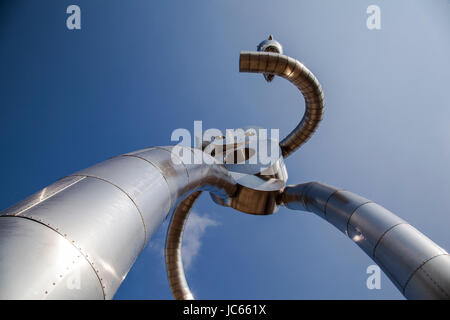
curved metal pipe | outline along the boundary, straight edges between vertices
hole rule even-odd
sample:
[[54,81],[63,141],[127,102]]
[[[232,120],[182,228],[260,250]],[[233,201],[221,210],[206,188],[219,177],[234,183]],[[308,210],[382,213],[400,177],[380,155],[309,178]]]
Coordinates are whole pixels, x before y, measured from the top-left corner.
[[[304,97],[305,101],[305,112],[303,117],[295,129],[286,137],[280,143],[280,147],[283,157],[287,157],[307,141],[315,131],[322,118],[324,106],[324,95],[320,84],[317,79],[310,70],[297,60],[278,53],[268,52],[240,52],[239,72],[246,72],[270,74],[277,75],[288,80],[298,88]],[[194,299],[186,280],[182,264],[181,249],[183,228],[193,204],[199,195],[193,194],[180,204],[174,213],[168,231],[166,242],[166,266],[168,273],[170,286],[175,299]]]
[[160,224],[180,202],[193,192],[201,190],[209,191],[224,199],[234,194],[237,185],[224,167],[211,161],[201,150],[182,148],[183,156],[178,157],[176,147],[154,147],[118,156],[66,177],[0,213],[0,299],[112,299],[134,262]]
[[356,194],[317,182],[311,182],[292,186],[286,187],[281,197],[282,204],[291,209],[309,211],[325,219],[349,237],[375,261],[397,287],[404,296],[409,299],[450,299],[450,254],[405,221],[381,206]]
[[169,284],[174,298],[178,300],[193,300],[194,297],[186,281],[181,254],[182,246],[182,238],[184,227],[188,217],[189,213],[198,197],[201,195],[201,190],[193,193],[179,204],[172,216],[168,230],[166,239],[165,252],[166,265]]
[[312,136],[323,116],[324,102],[324,95],[320,84],[317,79],[310,70],[297,60],[281,54],[270,52],[253,52],[241,51],[240,56],[239,72],[261,73],[277,75],[286,79],[296,86],[305,98],[305,112],[300,122],[293,131],[284,138],[280,143],[283,157],[287,157],[302,145]]

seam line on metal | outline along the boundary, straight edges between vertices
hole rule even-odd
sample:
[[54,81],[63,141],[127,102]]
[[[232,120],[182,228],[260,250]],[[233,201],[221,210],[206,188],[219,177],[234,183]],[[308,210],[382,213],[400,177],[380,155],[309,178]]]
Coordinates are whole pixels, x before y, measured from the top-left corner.
[[400,225],[406,224],[409,225],[409,223],[405,222],[401,222],[394,225],[389,228],[384,232],[383,233],[377,241],[372,252],[372,257],[375,257],[375,253],[378,246],[385,235],[396,227]]
[[379,260],[375,258],[373,258],[374,262],[379,265],[381,269],[385,272],[388,277],[397,288],[400,292],[402,287],[402,286],[393,273]]
[[[49,199],[68,188],[81,181],[85,179],[85,177],[82,177],[82,178],[78,180],[73,182],[66,186],[58,190],[44,198],[32,204],[18,212],[12,215],[17,216],[23,213],[36,206],[44,201]],[[65,178],[67,177],[65,177],[55,181],[55,182],[59,181]]]
[[131,196],[120,187],[113,183],[105,179],[98,177],[90,175],[82,174],[75,174],[71,176],[83,176],[95,179],[97,179],[112,185],[118,189],[122,192],[130,199],[137,209],[143,224],[144,232],[144,241],[142,249],[143,250],[145,246],[147,239],[147,231],[143,216],[139,208],[136,203]]
[[370,203],[374,203],[375,202],[369,200],[366,202],[361,204],[354,209],[350,215],[347,221],[346,228],[346,233],[348,237],[350,237],[348,229],[350,222],[351,219],[355,212],[360,208],[365,205]]
[[308,196],[308,193],[312,187],[316,184],[319,184],[316,182],[312,182],[312,183],[308,185],[305,189],[304,193],[303,193],[304,195],[301,200],[303,205],[306,210],[307,211],[312,212],[308,207],[306,204],[305,200]]
[[327,198],[324,209],[324,215],[326,219],[327,215],[327,208],[329,200],[336,194],[341,191],[346,191],[342,189],[337,189]]
[[39,221],[34,218],[26,216],[5,215],[1,216],[0,217],[20,218],[35,222],[44,226],[58,234],[60,236],[72,246],[73,246],[86,261],[92,269],[94,272],[100,284],[100,287],[102,291],[104,301],[105,299],[106,301],[106,295],[105,293],[103,284],[99,275],[92,264],[91,263],[86,257],[82,251],[72,242],[61,234],[60,232],[48,225],[43,222]]
[[119,156],[122,157],[131,157],[135,158],[140,159],[148,163],[153,167],[157,169],[157,170],[162,176],[167,185],[168,189],[170,206],[169,207],[169,213],[172,206],[173,202],[172,195],[172,191],[166,177],[163,172],[161,168],[160,168],[155,164],[148,160],[142,157],[134,155],[130,155],[126,154],[124,155]]
[[286,60],[286,65],[283,72],[283,76],[282,77],[286,79],[290,79],[289,78],[296,68],[295,67],[296,63],[295,65],[296,59],[292,58],[294,61],[294,66],[291,71],[288,75],[284,74],[284,73],[288,67],[289,65],[289,60],[287,56],[286,56],[282,58]]
[[[420,269],[427,263],[433,259],[437,257],[445,255],[450,255],[447,253],[440,253],[442,254],[438,254],[426,260],[418,267],[414,270],[408,278],[402,290],[403,295],[405,292],[405,290],[410,281],[419,269]],[[436,285],[443,293],[449,297],[450,297],[447,292],[438,285],[426,271],[422,269],[425,273]]]
[[[188,170],[185,163],[182,160],[182,159],[175,154],[175,155],[180,161],[180,163],[182,163],[185,169],[187,176],[188,182],[189,184],[190,179]],[[164,148],[160,147],[153,147],[156,149],[163,150],[169,153],[170,153],[171,156],[172,154],[172,152]],[[184,147],[191,150],[192,152],[191,148]]]
[[[276,55],[276,61],[274,67],[274,72],[277,68],[280,60],[280,55]],[[272,74],[274,74],[273,72]]]
[[445,289],[440,286],[439,283],[438,283],[434,280],[430,274],[423,269],[421,269],[422,273],[423,271],[424,273],[433,283],[447,298],[450,298],[450,296],[445,290]]

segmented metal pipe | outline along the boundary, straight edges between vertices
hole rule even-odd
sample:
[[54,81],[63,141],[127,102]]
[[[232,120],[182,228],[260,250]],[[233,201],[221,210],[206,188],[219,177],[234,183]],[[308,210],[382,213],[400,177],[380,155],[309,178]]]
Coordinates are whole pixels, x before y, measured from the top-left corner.
[[310,70],[297,60],[281,54],[270,52],[251,52],[244,51],[240,53],[239,71],[243,72],[273,74],[284,78],[288,80],[298,88],[304,97],[305,101],[305,112],[300,122],[293,131],[284,138],[280,143],[283,157],[287,157],[301,146],[312,136],[323,116],[324,104],[324,95],[320,84],[317,79]]
[[186,280],[183,265],[181,253],[182,245],[182,238],[184,227],[188,217],[189,213],[198,197],[201,195],[201,190],[193,193],[179,204],[172,216],[168,230],[166,239],[165,254],[167,273],[169,284],[174,298],[178,300],[193,300],[194,296],[191,292]]
[[308,211],[312,212],[328,221],[354,241],[364,252],[376,262],[406,298],[411,299],[450,299],[450,255],[443,249],[408,223],[380,205],[356,194],[317,182],[311,182],[287,187],[282,194],[282,203],[290,209]]
[[[280,146],[283,157],[287,157],[296,150],[312,136],[322,118],[324,106],[324,96],[321,86],[316,77],[312,74],[310,70],[297,60],[281,54],[270,52],[241,52],[239,67],[240,72],[264,73],[277,75],[288,80],[296,86],[301,92],[305,100],[305,112],[303,118],[294,130],[285,138],[280,142]],[[173,295],[176,299],[182,299],[186,300],[194,298],[187,284],[183,268],[181,253],[182,237],[183,229],[189,213],[189,211],[199,194],[194,193],[180,204],[174,213],[168,232],[166,243],[166,266]]]

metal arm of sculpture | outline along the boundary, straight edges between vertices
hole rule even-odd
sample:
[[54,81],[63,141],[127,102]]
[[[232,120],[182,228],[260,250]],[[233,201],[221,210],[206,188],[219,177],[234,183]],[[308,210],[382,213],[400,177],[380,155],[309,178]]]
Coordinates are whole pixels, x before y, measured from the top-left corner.
[[193,192],[200,190],[212,192],[218,197],[224,200],[235,193],[236,184],[224,167],[213,162],[195,161],[191,158],[206,157],[201,150],[181,148],[189,157],[176,158],[176,147],[155,147],[118,156],[64,178],[0,213],[0,299],[111,299],[122,282],[136,259],[160,224],[179,203]]
[[406,298],[411,299],[450,299],[450,256],[446,251],[405,221],[378,204],[351,192],[340,189],[316,182],[311,182],[292,186],[286,187],[281,196],[281,203],[291,209],[312,212],[329,222],[355,242],[366,254],[376,262]]
[[[315,182],[311,182],[279,189],[277,204],[295,210],[311,211],[331,223],[346,234],[364,250],[384,271],[405,297],[409,299],[450,299],[450,257],[447,252],[406,222],[381,206],[355,194]],[[265,78],[269,83],[277,75],[287,79],[299,89],[305,98],[305,113],[299,124],[280,144],[283,157],[287,157],[311,137],[322,117],[324,105],[324,96],[318,80],[305,66],[295,59],[282,55],[282,46],[271,37],[258,46],[258,52],[240,52],[240,72],[263,73]],[[185,278],[181,256],[181,243],[183,228],[196,197],[189,201],[189,205],[182,205],[176,210],[169,228],[167,242],[170,246],[176,243],[176,251],[171,251],[171,256],[166,262],[173,294],[176,299],[193,299]],[[247,209],[247,213],[264,214]],[[270,214],[276,211],[276,207],[265,214]],[[176,267],[177,273],[169,272]],[[239,209],[239,205],[233,205],[234,209]],[[174,286],[180,282],[184,286]]]

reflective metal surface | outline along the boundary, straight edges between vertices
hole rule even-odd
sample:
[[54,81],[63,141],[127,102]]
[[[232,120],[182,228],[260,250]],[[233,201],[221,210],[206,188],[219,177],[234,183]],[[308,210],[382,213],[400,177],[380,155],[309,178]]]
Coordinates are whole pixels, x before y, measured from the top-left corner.
[[[228,171],[235,189],[224,197],[217,193],[211,193],[212,200],[223,206],[228,206],[245,213],[266,215],[274,213],[277,209],[277,199],[288,177],[282,156],[277,158],[268,166],[259,162],[256,153],[243,151],[250,147],[249,142],[243,137],[236,139],[232,137],[219,137],[210,143],[203,146],[205,152],[196,149],[192,150],[197,158],[206,157],[211,161],[224,162],[224,166]],[[188,217],[189,212],[201,192],[195,192],[178,205],[174,213],[168,230],[166,242],[166,266],[170,285],[173,295],[177,299],[194,299],[187,283],[183,268],[181,253],[183,229]],[[217,184],[222,185],[228,183],[221,178],[208,184],[212,188]],[[263,139],[264,143],[279,149],[278,142],[274,145]],[[252,136],[259,135],[258,131],[252,130]],[[211,168],[222,168],[222,166],[212,166]],[[211,155],[214,149],[214,159]]]
[[[261,42],[257,47],[257,51],[266,52],[272,52],[276,53],[283,54],[283,50],[282,46],[278,41],[274,40],[272,35],[270,35],[268,39]],[[275,76],[273,73],[263,73],[264,77],[267,82],[271,82]]]
[[270,35],[267,40],[263,40],[257,47],[257,51],[266,52],[273,52],[281,54],[283,53],[283,49],[281,44],[278,41],[274,40],[272,35]]
[[170,192],[169,187],[160,170],[150,163],[140,158],[125,156],[119,156],[98,164],[75,174],[78,175],[95,178],[99,180],[104,181],[117,188],[129,198],[139,212],[141,220],[141,230],[142,228],[146,239],[141,245],[143,248],[149,237],[153,233],[163,220],[165,216],[157,214],[162,211],[168,213],[170,209],[171,203]]
[[[406,222],[381,206],[356,194],[320,183],[314,182],[285,187],[288,176],[284,159],[306,142],[315,131],[322,117],[324,105],[324,98],[321,86],[313,74],[300,62],[283,54],[282,47],[272,36],[258,45],[258,52],[240,52],[240,72],[262,73],[269,82],[277,75],[290,81],[301,91],[305,100],[305,114],[296,128],[276,146],[281,155],[268,165],[248,161],[256,158],[256,152],[244,138],[236,141],[223,137],[204,143],[201,150],[177,146],[147,148],[113,158],[64,178],[0,213],[0,299],[111,299],[139,255],[163,220],[173,212],[167,235],[165,248],[167,272],[170,286],[176,299],[193,299],[184,274],[181,252],[183,230],[190,211],[202,191],[208,191],[216,203],[250,214],[266,215],[274,213],[280,204],[295,210],[310,211],[326,220],[347,235],[377,263],[405,296],[411,299],[450,299],[450,257],[447,252]],[[269,138],[265,143],[274,146]]]
[[202,191],[196,191],[178,205],[173,215],[168,229],[165,248],[165,252],[166,266],[169,284],[174,298],[178,300],[192,300],[194,297],[190,290],[186,280],[183,265],[181,252],[182,248],[182,240],[183,230],[188,217],[188,215],[196,200],[200,195]]
[[[283,156],[269,170],[274,176],[264,181],[258,166],[247,164],[228,164],[225,157],[226,167],[237,184],[237,190],[231,198],[223,199],[212,193],[213,200],[220,205],[232,207],[242,212],[256,214],[267,214],[275,212],[279,203],[292,209],[311,211],[328,221],[346,234],[376,261],[407,298],[418,299],[449,299],[450,265],[447,253],[403,220],[381,206],[356,194],[319,183],[313,182],[284,188],[287,177],[287,172],[284,166],[283,158],[289,155],[307,141],[314,132],[322,116],[324,104],[321,86],[309,70],[296,60],[282,55],[282,46],[270,37],[258,46],[258,52],[240,52],[240,71],[263,73],[265,78],[269,83],[276,74],[283,77],[295,84],[305,97],[306,111],[300,123],[280,144]],[[181,203],[174,213],[168,233],[166,245],[166,261],[170,285],[175,299],[194,299],[184,276],[181,254],[182,231],[190,210],[200,193],[195,193]],[[246,148],[245,142],[237,141],[233,152],[238,154]],[[213,141],[212,145],[230,146],[233,142],[221,137],[222,141]],[[245,159],[253,157],[251,152],[241,152],[241,158]],[[442,280],[442,286],[435,280]]]
[[[277,199],[279,193],[285,186],[288,175],[278,143],[269,139],[259,140],[259,144],[265,143],[272,152],[278,151],[279,157],[275,157],[267,164],[262,163],[260,158],[257,153],[248,152],[246,156],[238,157],[232,162],[227,162],[229,154],[233,155],[245,148],[250,149],[247,143],[243,142],[233,148],[229,147],[228,153],[224,154],[225,167],[237,185],[237,191],[226,202],[215,195],[211,194],[213,200],[218,204],[231,207],[239,211],[250,214],[261,215],[272,214],[278,210]],[[225,139],[221,141],[223,146],[229,146],[234,143]],[[260,134],[255,132],[256,137]]]
[[298,88],[304,96],[305,102],[305,112],[303,117],[295,129],[285,138],[280,143],[283,157],[287,157],[307,141],[313,134],[322,118],[324,106],[324,95],[320,84],[317,79],[308,68],[307,68],[299,61],[279,53],[269,52],[252,52],[242,51],[240,54],[239,71],[244,72],[259,73],[277,75],[288,80]]
[[374,260],[404,295],[408,299],[450,299],[450,260],[447,252],[405,221],[379,205],[358,195],[316,182],[311,182],[294,186],[287,186],[281,197],[281,202],[288,208],[313,212],[331,223],[346,234]]
[[446,254],[442,254],[431,258],[422,265],[409,279],[405,286],[404,295],[410,299],[443,299],[450,300],[450,267],[449,269],[450,261],[450,255]]
[[145,241],[145,236],[142,219],[137,207],[125,193],[117,187],[108,182],[95,178],[88,177],[16,216],[25,217],[44,224],[65,238],[67,242],[77,248],[80,255],[86,259],[95,271],[99,279],[106,299],[111,298],[125,277],[144,245]]
[[[156,229],[178,203],[195,190],[206,190],[225,200],[236,192],[235,183],[225,168],[215,163],[210,164],[173,161],[172,147],[159,147],[139,151],[110,159],[59,181],[12,207],[0,213],[1,258],[0,269],[1,286],[0,297],[13,299],[96,298],[111,299],[138,256]],[[75,293],[65,290],[65,282],[52,280],[58,278],[62,280],[71,275],[69,271],[72,264],[80,265],[80,277],[86,281],[84,289]],[[205,157],[202,151],[184,148],[194,158]],[[18,264],[29,271],[10,277]],[[24,249],[28,242],[34,242],[39,248]],[[67,255],[55,250],[55,246],[64,247]],[[29,285],[29,277],[34,277],[34,285]],[[65,274],[59,269],[60,265],[68,270]],[[35,250],[26,256],[27,250]],[[39,252],[46,252],[41,255],[35,255]],[[30,274],[32,268],[35,274]]]
[[0,299],[103,299],[104,297],[100,282],[94,270],[87,260],[81,255],[77,249],[61,235],[50,228],[38,222],[23,217],[0,217]]

